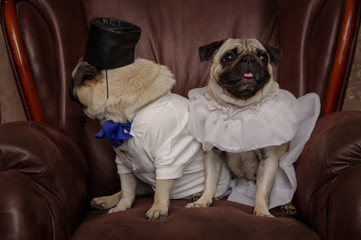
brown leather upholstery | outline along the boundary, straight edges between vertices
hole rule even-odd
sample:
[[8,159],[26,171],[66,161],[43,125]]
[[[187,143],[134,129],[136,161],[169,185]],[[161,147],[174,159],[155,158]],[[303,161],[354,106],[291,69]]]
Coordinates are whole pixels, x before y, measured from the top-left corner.
[[[171,201],[170,216],[166,219],[154,222],[145,221],[144,216],[152,201],[152,196],[138,198],[132,209],[121,213],[107,214],[89,209],[89,198],[113,193],[120,189],[114,161],[115,155],[108,141],[93,138],[100,126],[98,122],[86,119],[80,107],[68,98],[68,88],[72,70],[83,53],[90,19],[94,17],[113,17],[137,24],[142,27],[142,36],[136,48],[136,56],[149,59],[168,66],[175,74],[177,83],[172,92],[186,96],[190,89],[203,86],[207,83],[209,63],[200,63],[198,57],[198,47],[216,40],[233,37],[254,37],[282,49],[283,53],[280,65],[276,70],[276,77],[282,88],[289,90],[297,96],[310,92],[317,92],[324,103],[330,77],[338,45],[346,1],[334,0],[223,0],[176,0],[172,1],[152,0],[88,0],[84,1],[64,0],[7,0],[15,5],[16,15],[29,64],[44,118],[46,123],[23,122],[0,125],[0,239],[70,239],[72,235],[76,239],[138,239],[236,239],[319,239],[357,239],[361,236],[360,217],[361,194],[354,182],[360,181],[361,143],[361,113],[336,113],[320,120],[296,167],[299,188],[295,196],[295,203],[300,213],[297,219],[285,216],[277,209],[271,210],[277,217],[273,219],[253,216],[251,207],[222,200],[207,209],[185,209],[186,200],[175,200]],[[356,4],[353,32],[358,27],[360,20],[360,6],[356,0],[347,0]],[[15,77],[21,83],[20,68],[10,51]],[[342,58],[348,60],[352,57],[354,40],[350,39],[350,52]],[[9,46],[11,37],[7,33],[3,17],[2,26]],[[347,79],[347,71],[341,73],[341,78]],[[342,91],[338,101],[342,103]],[[345,61],[347,70],[350,61]]]
[[341,112],[323,118],[319,120],[312,136],[299,159],[296,166],[298,188],[294,198],[294,202],[297,206],[298,211],[302,213],[306,213],[304,219],[308,223],[324,238],[331,239],[355,239],[361,237],[360,222],[360,211],[356,210],[354,206],[360,206],[361,200],[361,188],[357,185],[361,180],[361,172],[360,157],[361,149],[360,140],[361,112]]
[[78,147],[64,135],[49,127],[32,122],[16,122],[18,123],[5,124],[1,126],[0,145],[1,152],[0,175],[1,180],[0,189],[1,196],[0,201],[0,219],[1,239],[53,239],[68,239],[77,227],[86,208],[88,167],[84,156]]

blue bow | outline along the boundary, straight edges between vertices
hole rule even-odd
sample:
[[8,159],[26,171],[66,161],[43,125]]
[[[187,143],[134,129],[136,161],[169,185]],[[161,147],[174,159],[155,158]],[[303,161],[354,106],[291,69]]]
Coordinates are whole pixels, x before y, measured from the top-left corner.
[[111,120],[107,120],[109,121],[106,121],[102,124],[103,128],[94,136],[97,138],[101,138],[105,137],[108,138],[112,145],[115,147],[121,146],[123,144],[123,140],[128,139],[134,137],[130,134],[131,128],[131,122],[123,123],[124,124],[119,123],[115,123]]

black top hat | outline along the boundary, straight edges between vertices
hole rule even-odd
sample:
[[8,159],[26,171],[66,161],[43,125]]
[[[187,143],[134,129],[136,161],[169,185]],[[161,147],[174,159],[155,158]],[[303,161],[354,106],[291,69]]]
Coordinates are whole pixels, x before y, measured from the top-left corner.
[[130,64],[134,62],[134,49],[140,37],[141,31],[140,27],[124,21],[110,18],[93,18],[90,22],[90,28],[86,48],[84,55],[84,60],[97,67],[103,69],[111,69],[121,67]]

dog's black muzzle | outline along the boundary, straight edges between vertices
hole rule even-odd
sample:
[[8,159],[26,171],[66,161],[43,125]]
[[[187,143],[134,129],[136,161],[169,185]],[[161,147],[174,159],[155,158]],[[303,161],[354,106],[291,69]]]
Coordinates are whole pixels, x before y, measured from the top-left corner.
[[246,55],[239,60],[234,66],[234,67],[229,69],[222,73],[219,77],[219,84],[228,92],[237,98],[242,99],[247,99],[253,96],[269,81],[270,77],[266,67],[258,61],[251,55]]

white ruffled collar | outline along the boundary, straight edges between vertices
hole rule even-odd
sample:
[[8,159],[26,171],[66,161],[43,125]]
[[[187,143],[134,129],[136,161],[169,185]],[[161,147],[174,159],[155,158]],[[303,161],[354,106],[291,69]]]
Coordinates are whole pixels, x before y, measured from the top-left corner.
[[206,88],[193,89],[189,93],[190,100],[188,130],[196,139],[202,143],[204,150],[208,151],[215,147],[221,150],[231,152],[239,152],[252,150],[262,148],[267,146],[280,145],[291,140],[296,133],[298,126],[298,118],[297,113],[299,108],[297,99],[290,93],[284,90],[278,90],[273,94],[263,99],[258,103],[241,108],[231,105],[222,105],[214,98],[208,94]]
[[270,95],[270,96],[266,97],[256,104],[248,105],[244,107],[240,108],[236,106],[228,104],[222,104],[220,103],[206,91],[205,94],[205,98],[208,102],[209,100],[208,109],[210,111],[215,111],[221,114],[225,113],[228,117],[230,119],[232,119],[242,114],[242,112],[246,112],[246,111],[250,113],[257,114],[260,110],[265,104],[265,102],[272,100],[273,97],[277,94],[279,90],[277,90],[277,91]]

